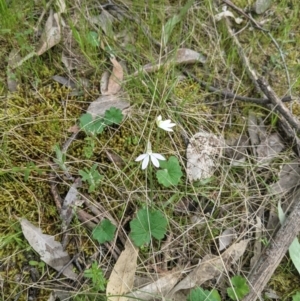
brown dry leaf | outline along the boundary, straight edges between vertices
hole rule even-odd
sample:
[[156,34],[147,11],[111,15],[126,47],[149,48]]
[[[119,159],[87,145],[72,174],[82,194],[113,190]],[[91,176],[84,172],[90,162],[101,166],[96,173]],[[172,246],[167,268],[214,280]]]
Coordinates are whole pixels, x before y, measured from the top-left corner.
[[111,95],[105,95],[101,96],[91,103],[87,110],[87,113],[91,114],[94,118],[100,116],[100,117],[104,116],[106,110],[108,110],[112,107],[119,108],[117,109],[123,110],[129,107],[130,104],[127,100],[127,94],[125,93],[117,93],[119,94]]
[[116,94],[121,90],[121,86],[123,79],[124,74],[123,69],[120,63],[119,63],[114,57],[110,59],[113,65],[113,69],[108,81],[107,87],[101,87],[102,94],[105,95],[112,95]]
[[36,51],[37,55],[40,55],[44,53],[51,48],[57,44],[61,41],[61,32],[60,19],[60,15],[57,13],[53,13],[53,11],[51,8],[50,13],[50,14],[46,22],[44,31],[42,35],[38,46]]
[[[108,297],[108,301],[125,301],[129,300],[128,297],[124,296],[123,295],[131,291],[134,283],[134,278],[137,266],[138,248],[133,245],[131,241],[128,238],[125,245],[125,250],[122,252],[115,265],[109,279],[106,290],[106,296]],[[113,294],[115,296],[109,296]]]
[[178,281],[181,275],[181,273],[177,271],[178,272],[172,272],[172,271],[166,275],[161,277],[157,280],[135,291],[128,295],[129,296],[131,297],[130,301],[134,298],[138,300],[156,300],[156,298],[162,299],[162,297],[165,297],[170,291]]
[[42,260],[47,264],[59,272],[63,269],[62,274],[67,277],[73,280],[77,280],[77,274],[73,272],[74,264],[69,264],[66,268],[65,266],[70,262],[70,258],[67,252],[63,251],[62,245],[58,242],[54,240],[54,237],[46,234],[43,234],[40,228],[38,228],[33,225],[26,219],[22,219],[20,222],[22,229],[24,235],[27,240],[33,249],[40,255]]
[[201,180],[208,178],[212,176],[216,168],[217,164],[217,160],[222,154],[225,144],[223,138],[217,136],[211,133],[203,131],[197,133],[190,139],[188,144],[186,153],[187,161],[187,175],[190,182]]
[[208,255],[205,256],[202,261],[195,269],[173,288],[169,295],[172,296],[176,292],[183,289],[190,289],[196,286],[201,286],[205,281],[209,280],[214,279],[220,275],[225,269],[229,269],[229,267],[237,261],[244,253],[246,249],[249,239],[248,240],[244,240],[234,244],[231,246],[223,253],[220,256]]
[[200,62],[200,63],[204,64],[206,61],[206,57],[203,55],[193,50],[186,48],[179,48],[176,52],[172,52],[163,57],[157,62],[153,64],[148,64],[144,66],[143,66],[142,70],[138,71],[137,71],[133,74],[136,75],[140,73],[141,72],[145,72],[149,73],[154,72],[158,70],[163,66],[167,67],[171,64],[179,65],[182,64],[191,64]]
[[110,150],[105,150],[107,156],[109,160],[110,161],[116,165],[116,166],[120,168],[124,167],[125,163],[123,159],[117,154],[114,152]]

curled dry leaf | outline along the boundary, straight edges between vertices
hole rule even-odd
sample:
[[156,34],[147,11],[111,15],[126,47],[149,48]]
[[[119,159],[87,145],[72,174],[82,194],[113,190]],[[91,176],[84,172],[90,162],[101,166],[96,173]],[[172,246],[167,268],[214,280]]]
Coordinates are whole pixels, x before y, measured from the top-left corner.
[[59,43],[61,39],[60,14],[56,13],[53,13],[53,10],[50,10],[50,14],[46,22],[43,34],[42,35],[38,46],[36,52],[39,56],[40,55],[44,53],[51,48]]
[[174,272],[170,271],[169,273],[161,277],[157,280],[135,291],[128,295],[129,296],[131,297],[130,301],[134,298],[138,300],[156,300],[156,298],[163,299],[163,297],[167,296],[168,294],[174,286],[178,281],[181,275],[181,273],[177,271],[178,272]]
[[244,240],[236,243],[231,246],[223,253],[220,256],[208,255],[205,256],[200,264],[181,281],[172,289],[168,296],[170,297],[176,292],[180,290],[186,289],[190,289],[196,286],[201,286],[205,281],[217,278],[225,269],[229,269],[231,265],[235,263],[244,253],[248,244],[249,240]]
[[54,237],[46,234],[43,234],[41,230],[33,225],[26,219],[22,219],[20,223],[21,223],[22,230],[25,237],[33,249],[40,255],[42,260],[47,264],[59,272],[63,269],[62,274],[67,277],[73,280],[77,280],[77,274],[73,272],[74,265],[70,264],[66,266],[70,261],[69,255],[63,249],[62,245],[58,242],[54,240]]
[[134,246],[128,238],[125,245],[125,250],[121,254],[116,263],[111,274],[107,285],[106,294],[109,301],[126,301],[130,299],[123,295],[131,291],[134,283],[134,278],[136,270],[137,264],[138,248]]
[[102,87],[102,83],[103,85],[105,84],[103,80],[102,78],[101,80],[101,91],[103,95],[112,95],[116,94],[121,90],[121,86],[123,79],[124,74],[123,69],[121,65],[115,58],[112,58],[110,59],[113,65],[113,69],[111,74],[109,77],[107,85]]
[[217,164],[217,160],[222,154],[225,144],[224,139],[213,134],[203,131],[197,133],[191,138],[187,147],[187,175],[190,182],[198,180],[202,180],[208,178],[212,176],[216,168]]
[[236,237],[236,232],[234,228],[230,228],[225,230],[224,230],[219,237],[219,251],[222,251],[228,247]]

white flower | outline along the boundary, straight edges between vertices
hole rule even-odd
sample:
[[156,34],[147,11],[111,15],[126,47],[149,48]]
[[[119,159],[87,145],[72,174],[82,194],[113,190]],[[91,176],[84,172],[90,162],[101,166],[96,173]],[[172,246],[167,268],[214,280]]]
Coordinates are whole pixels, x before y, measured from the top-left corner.
[[143,161],[142,164],[142,168],[143,170],[148,166],[150,159],[155,167],[159,167],[159,161],[157,160],[166,160],[162,155],[157,153],[153,153],[151,148],[151,144],[152,143],[148,142],[147,147],[147,152],[138,156],[135,161]]
[[174,123],[171,123],[171,120],[170,119],[164,120],[162,120],[162,116],[160,114],[156,119],[156,123],[158,127],[166,131],[172,132],[174,130],[170,129],[177,124]]

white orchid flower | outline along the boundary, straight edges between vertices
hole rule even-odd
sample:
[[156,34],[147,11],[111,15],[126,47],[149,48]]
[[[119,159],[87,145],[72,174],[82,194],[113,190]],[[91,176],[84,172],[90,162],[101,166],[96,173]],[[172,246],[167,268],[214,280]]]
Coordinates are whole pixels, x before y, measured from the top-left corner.
[[173,132],[173,130],[171,128],[176,125],[175,123],[171,123],[171,120],[170,119],[164,120],[162,120],[162,116],[160,114],[156,119],[156,123],[158,127],[164,130],[169,132]]
[[152,143],[148,142],[147,147],[147,152],[138,156],[135,161],[143,161],[142,164],[142,170],[146,169],[147,165],[148,166],[150,159],[154,166],[158,168],[159,166],[159,161],[157,160],[166,160],[162,155],[157,153],[153,153],[151,148],[151,144]]

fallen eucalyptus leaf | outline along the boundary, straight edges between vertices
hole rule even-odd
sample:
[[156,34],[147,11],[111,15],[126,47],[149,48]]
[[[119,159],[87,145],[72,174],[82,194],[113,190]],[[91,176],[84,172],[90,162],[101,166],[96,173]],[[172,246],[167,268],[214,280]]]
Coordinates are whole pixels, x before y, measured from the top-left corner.
[[39,44],[36,51],[37,55],[40,55],[44,53],[51,48],[59,43],[61,39],[60,15],[57,13],[53,13],[53,11],[51,8],[50,13],[50,14],[46,22],[43,34],[42,35]]
[[190,182],[198,180],[202,180],[208,178],[212,176],[216,168],[217,164],[217,160],[222,154],[225,144],[224,140],[211,133],[203,131],[197,133],[190,139],[188,144],[186,153],[187,159],[187,175]]
[[[124,75],[122,66],[121,65],[115,58],[112,58],[110,59],[113,65],[113,69],[111,75],[110,75],[108,80],[107,87],[101,87],[101,91],[103,95],[112,95],[116,94],[121,90],[121,86],[123,79],[123,75]],[[102,80],[101,83],[102,85]]]
[[290,191],[298,186],[300,181],[300,161],[296,159],[296,160],[293,161],[289,163],[284,164],[281,169],[279,175],[279,180],[271,186],[271,191],[273,194],[286,193]]
[[138,248],[133,245],[131,241],[127,239],[124,250],[119,257],[113,269],[108,282],[106,290],[106,295],[109,301],[126,301],[130,299],[124,295],[132,290],[134,282],[134,278],[137,266]]
[[174,272],[170,271],[167,275],[161,277],[157,280],[135,291],[128,295],[128,297],[131,297],[130,301],[134,298],[138,300],[156,300],[156,298],[163,299],[171,290],[178,281],[181,275],[181,273],[177,271],[178,272]]
[[205,281],[217,278],[225,269],[228,270],[232,264],[236,263],[236,262],[244,253],[246,249],[249,239],[248,240],[244,240],[234,244],[231,246],[223,253],[219,256],[210,255],[206,255],[198,266],[191,272],[181,281],[176,285],[168,295],[170,297],[176,292],[180,290],[186,289],[190,289],[196,286],[201,286]]
[[266,164],[273,160],[284,148],[284,144],[282,143],[280,138],[278,134],[274,133],[270,135],[258,145],[256,150],[259,164]]
[[89,113],[94,117],[92,118],[99,117],[103,117],[105,113],[105,111],[110,109],[112,107],[119,108],[117,109],[123,110],[129,107],[130,104],[127,100],[127,94],[125,93],[117,93],[119,94],[109,95],[105,95],[101,96],[91,103],[87,110],[87,113]]
[[219,251],[222,251],[228,247],[236,237],[236,232],[234,228],[230,228],[225,230],[224,230],[219,237]]
[[67,277],[73,280],[76,280],[78,275],[72,271],[74,266],[70,263],[66,268],[65,266],[70,262],[70,258],[67,252],[63,251],[62,245],[58,242],[54,240],[54,237],[46,234],[43,234],[40,228],[38,228],[33,225],[26,219],[22,219],[20,222],[22,229],[24,235],[27,240],[32,248],[38,253],[43,261],[50,266],[59,272],[63,269],[62,274]]

